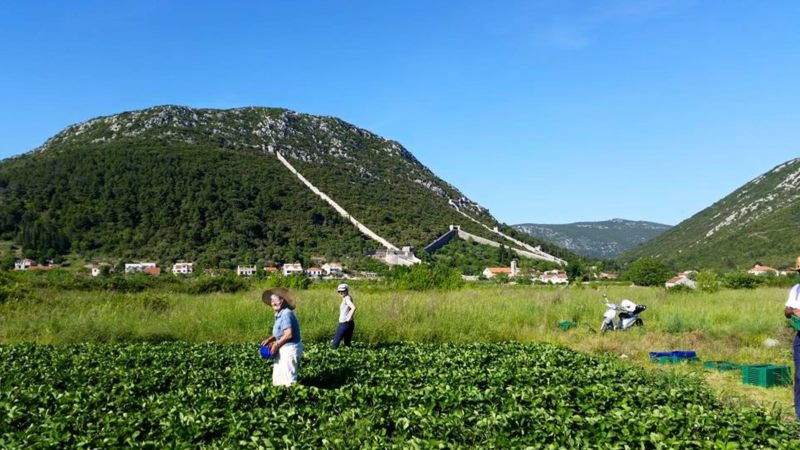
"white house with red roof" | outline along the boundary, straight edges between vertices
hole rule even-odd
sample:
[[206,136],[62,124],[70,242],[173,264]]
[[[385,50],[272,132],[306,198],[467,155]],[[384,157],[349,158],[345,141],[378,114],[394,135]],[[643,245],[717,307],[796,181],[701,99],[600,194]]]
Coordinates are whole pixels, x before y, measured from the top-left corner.
[[566,272],[559,270],[549,270],[551,271],[546,271],[540,275],[537,279],[539,281],[546,284],[568,284],[569,280]]
[[696,288],[696,282],[689,278],[688,272],[682,272],[677,275],[673,277],[666,281],[665,286],[667,288],[671,288],[679,286],[686,286],[692,289]]
[[516,277],[518,273],[517,262],[515,261],[511,261],[511,267],[486,267],[482,273],[484,277],[488,279],[492,278],[496,276],[504,275],[510,278]]

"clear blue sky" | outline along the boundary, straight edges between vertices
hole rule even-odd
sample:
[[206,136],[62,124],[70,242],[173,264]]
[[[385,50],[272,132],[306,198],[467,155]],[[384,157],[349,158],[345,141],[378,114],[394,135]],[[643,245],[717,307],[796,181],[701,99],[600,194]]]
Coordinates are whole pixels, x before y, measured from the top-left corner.
[[434,172],[483,205],[504,223],[562,223],[618,217],[675,224],[708,206],[756,176],[800,154],[800,2],[646,0],[566,1],[273,1],[185,2],[161,1],[36,1],[2,5],[0,20],[0,159],[26,152],[68,125],[94,117],[163,104],[205,107],[275,106],[318,115],[333,115],[403,144]]

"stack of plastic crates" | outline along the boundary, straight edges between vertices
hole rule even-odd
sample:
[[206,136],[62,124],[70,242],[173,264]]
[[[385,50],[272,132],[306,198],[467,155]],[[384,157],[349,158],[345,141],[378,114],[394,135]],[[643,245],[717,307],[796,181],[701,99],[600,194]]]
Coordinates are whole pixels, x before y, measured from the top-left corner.
[[745,384],[756,385],[761,387],[786,386],[791,384],[791,376],[789,366],[781,365],[761,364],[755,365],[745,365],[741,366],[742,382]]

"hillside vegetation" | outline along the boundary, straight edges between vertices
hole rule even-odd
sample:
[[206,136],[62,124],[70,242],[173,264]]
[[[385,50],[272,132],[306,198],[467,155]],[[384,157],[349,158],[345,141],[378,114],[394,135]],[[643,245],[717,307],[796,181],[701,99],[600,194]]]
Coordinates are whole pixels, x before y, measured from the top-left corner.
[[800,159],[794,159],[778,166],[744,185],[729,195],[649,242],[635,248],[620,257],[622,261],[629,262],[643,256],[657,257],[675,269],[696,268],[706,268],[725,270],[750,267],[757,262],[778,268],[793,267],[795,260],[800,254],[800,165]]
[[[0,162],[0,240],[15,240],[29,257],[51,257],[72,251],[88,257],[148,258],[166,262],[182,259],[198,261],[201,266],[227,266],[264,259],[276,262],[306,260],[313,254],[335,258],[347,255],[361,255],[381,245],[364,237],[356,228],[302,184],[274,155],[280,151],[304,176],[364,224],[397,246],[410,245],[421,248],[446,231],[450,224],[459,224],[474,234],[499,239],[462,215],[451,204],[489,226],[497,226],[537,246],[538,241],[499,224],[486,210],[465,197],[457,189],[437,177],[400,145],[332,117],[318,117],[272,108],[217,110],[165,106],[100,118],[69,127],[32,152]],[[545,243],[544,250],[559,250]]]

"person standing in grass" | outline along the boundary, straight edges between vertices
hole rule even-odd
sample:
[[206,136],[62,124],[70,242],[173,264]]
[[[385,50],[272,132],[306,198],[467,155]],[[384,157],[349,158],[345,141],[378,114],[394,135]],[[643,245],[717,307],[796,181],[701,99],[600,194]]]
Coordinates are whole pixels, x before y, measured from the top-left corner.
[[297,382],[298,368],[303,352],[303,346],[301,339],[299,323],[294,313],[296,305],[296,300],[294,296],[289,290],[281,288],[273,288],[263,292],[262,301],[270,306],[274,312],[275,321],[273,325],[272,334],[263,340],[261,346],[269,345],[273,359],[273,371],[272,378],[273,386],[291,386]]
[[343,339],[345,346],[350,347],[355,326],[354,315],[356,308],[352,298],[349,293],[349,286],[343,283],[338,285],[337,292],[342,299],[339,309],[339,314],[338,325],[332,343],[332,348],[336,350]]
[[[800,330],[795,336],[793,343],[794,377],[794,405],[797,418],[800,419]],[[791,289],[784,310],[785,317],[790,318],[794,316],[800,317],[800,284],[796,284]],[[797,258],[795,270],[800,272],[800,258]]]

